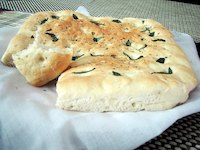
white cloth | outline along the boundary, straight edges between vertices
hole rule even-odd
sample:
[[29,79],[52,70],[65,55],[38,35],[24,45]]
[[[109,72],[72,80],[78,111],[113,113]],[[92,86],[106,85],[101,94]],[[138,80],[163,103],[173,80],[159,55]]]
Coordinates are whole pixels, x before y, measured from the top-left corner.
[[[55,81],[43,87],[34,87],[26,83],[24,77],[20,75],[16,68],[7,67],[0,63],[0,149],[5,150],[42,150],[46,149],[51,150],[60,150],[83,149],[96,150],[100,149],[107,150],[126,150],[133,149],[137,147],[160,134],[176,121],[178,119],[196,112],[200,112],[200,84],[191,94],[188,101],[184,104],[169,110],[164,111],[150,112],[145,111],[137,112],[117,113],[119,112],[99,113],[88,113],[64,111],[57,108],[55,106],[57,95],[55,89]],[[189,35],[183,33],[173,32],[176,40],[178,42],[185,52],[199,78],[200,78],[200,63],[193,40]],[[0,28],[0,57],[2,56],[10,40],[20,28],[16,28]]]

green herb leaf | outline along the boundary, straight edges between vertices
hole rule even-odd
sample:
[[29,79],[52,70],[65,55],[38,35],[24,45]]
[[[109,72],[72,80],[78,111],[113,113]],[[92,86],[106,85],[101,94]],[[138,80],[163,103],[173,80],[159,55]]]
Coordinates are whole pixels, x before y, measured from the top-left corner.
[[78,56],[73,56],[72,59],[74,61],[78,59],[84,55],[83,53],[82,55]]
[[173,72],[171,68],[169,66],[168,70],[168,74],[172,74]]
[[52,15],[51,18],[54,19],[59,19],[59,17],[54,15]]
[[129,58],[131,60],[133,60],[127,53],[123,52],[123,54]]
[[45,30],[47,31],[51,31],[53,29],[47,29],[49,30]]
[[143,58],[143,56],[140,56],[137,58],[133,60],[137,60]]
[[165,42],[167,40],[161,39],[156,39],[151,41],[155,42],[160,41]]
[[154,72],[151,74],[173,74],[173,72],[171,68],[169,66],[168,71],[169,72]]
[[75,72],[72,73],[76,74],[81,74],[90,72],[96,69],[94,67],[93,69],[85,71]]
[[115,76],[122,76],[120,73],[113,71],[112,70],[112,74]]
[[145,22],[145,20],[142,20],[142,24],[146,23]]
[[33,39],[34,37],[32,34],[31,38]]
[[73,13],[73,18],[76,20],[79,18],[74,14]]
[[142,31],[140,32],[147,32],[147,30],[150,34],[150,31],[151,27],[144,27],[146,28]]
[[48,22],[48,18],[46,18],[40,22],[40,25],[44,24],[47,20]]
[[103,24],[93,20],[89,21],[92,23],[93,23],[98,26],[103,25],[105,24]]
[[164,64],[165,60],[165,58],[160,58],[155,61],[163,64]]
[[51,33],[44,33],[48,35],[52,38],[53,43],[54,42],[58,41],[58,39],[55,34]]
[[128,40],[125,45],[127,46],[131,46],[131,42]]
[[131,60],[137,60],[143,58],[143,56],[142,55],[135,59],[131,58],[127,53],[123,52],[123,54],[129,58]]
[[89,54],[94,57],[101,56],[105,56],[103,55],[95,55],[91,53]]
[[93,40],[95,42],[100,42],[98,41],[104,37],[97,37],[99,38],[94,37]]
[[150,38],[151,37],[154,37],[155,33],[156,32],[153,32],[149,33]]
[[119,23],[121,23],[121,21],[117,19],[113,20],[112,21],[112,22]]
[[138,49],[138,51],[139,51],[147,47],[147,44],[144,45],[144,46]]

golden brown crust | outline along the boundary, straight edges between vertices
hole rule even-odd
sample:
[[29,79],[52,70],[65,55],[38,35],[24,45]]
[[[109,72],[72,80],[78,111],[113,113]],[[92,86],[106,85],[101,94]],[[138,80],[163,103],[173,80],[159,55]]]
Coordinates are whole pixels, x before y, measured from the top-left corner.
[[[14,60],[14,63],[19,70],[26,78],[28,82],[36,86],[40,86],[46,83],[61,74],[58,80],[57,87],[58,99],[56,105],[61,108],[69,110],[84,111],[128,111],[151,110],[159,110],[168,109],[186,101],[191,90],[194,89],[198,82],[195,74],[181,48],[176,44],[170,31],[169,31],[159,23],[151,19],[126,18],[122,19],[118,19],[110,17],[87,17],[79,13],[71,11],[61,11],[57,12],[50,12],[38,13],[32,16],[22,27],[16,36],[35,37],[25,44],[21,41],[19,44],[23,49],[8,49],[2,58],[3,63],[8,64],[12,64],[11,55]],[[12,47],[18,40],[10,43]],[[34,67],[31,67],[31,63],[34,63]],[[49,59],[44,59],[47,55]],[[60,62],[64,62],[64,64],[60,65]],[[65,73],[61,73],[66,69]]]
[[[179,46],[175,42],[171,33],[159,23],[150,19],[141,19],[127,18],[119,20],[119,19],[108,17],[101,18],[91,17],[89,19],[69,20],[73,27],[72,31],[76,30],[75,34],[69,30],[67,35],[73,35],[75,42],[71,45],[74,52],[73,56],[74,60],[70,65],[71,69],[66,70],[58,79],[57,88],[58,97],[57,106],[63,109],[81,111],[128,111],[151,110],[159,110],[168,109],[186,101],[189,93],[196,85],[198,81],[185,55]],[[69,38],[67,41],[71,41]]]

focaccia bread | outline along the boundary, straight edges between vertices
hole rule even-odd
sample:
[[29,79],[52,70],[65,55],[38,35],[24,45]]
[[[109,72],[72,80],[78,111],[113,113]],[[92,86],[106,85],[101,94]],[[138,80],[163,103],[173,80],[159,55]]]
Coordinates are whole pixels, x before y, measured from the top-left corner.
[[58,99],[56,105],[61,108],[68,110],[81,111],[95,111],[99,112],[110,111],[120,111],[163,110],[171,108],[186,101],[190,91],[194,89],[198,82],[197,78],[181,48],[176,44],[170,31],[169,31],[159,23],[150,19],[142,19],[130,18],[118,19],[110,17],[88,17],[88,19],[82,19],[77,13],[76,20],[72,20],[73,27],[77,34],[73,34],[74,42],[72,46],[74,52],[70,66],[58,79],[57,86]]
[[[170,31],[159,23],[151,19],[128,18],[120,19],[109,17],[97,17],[85,16],[79,13],[71,11],[60,11],[56,12],[42,12],[32,15],[24,24],[16,36],[10,43],[8,48],[2,58],[3,63],[9,65],[15,65],[22,74],[24,75],[28,82],[36,86],[40,86],[59,76],[56,87],[58,96],[56,106],[65,110],[82,111],[96,111],[100,112],[111,111],[128,111],[151,110],[163,110],[171,108],[186,101],[189,95],[190,91],[194,89],[198,82],[197,78],[190,64],[181,48],[176,44]],[[24,36],[27,42],[23,42]]]
[[[74,13],[71,11],[61,11],[55,12],[48,11],[44,12],[38,12],[34,14],[27,18],[27,20],[23,23],[18,32],[11,40],[7,48],[7,49],[1,59],[2,63],[9,66],[16,66],[13,62],[13,57],[12,59],[13,54],[28,48],[30,44],[32,44],[35,40],[39,41],[34,44],[41,44],[36,47],[46,45],[45,40],[46,40],[48,44],[48,47],[54,47],[59,45],[60,43],[60,47],[64,47],[63,46],[60,41],[58,45],[58,40],[56,36],[53,36],[56,34],[52,34],[53,31],[51,31],[50,32],[48,27],[46,30],[46,24],[49,23],[50,25],[49,27],[55,25],[55,29],[56,27],[55,23],[56,24],[66,18],[66,16],[70,16]],[[41,30],[43,30],[45,35],[46,35],[44,40],[40,42],[40,41],[41,40],[37,39],[36,34],[42,38],[44,37],[43,33],[40,33]],[[58,31],[54,31],[55,32],[60,32]]]
[[[73,52],[71,48],[68,46],[68,42],[64,38],[63,31],[59,29],[60,23],[68,16],[70,16],[74,13],[71,11],[61,11],[59,12],[41,12],[31,15],[25,22],[21,27],[17,34],[13,38],[9,44],[7,49],[1,59],[4,64],[10,66],[16,66],[20,72],[26,79],[29,83],[35,86],[41,86],[45,84],[59,76],[68,66],[71,61],[72,56]],[[59,33],[59,37],[54,34]]]

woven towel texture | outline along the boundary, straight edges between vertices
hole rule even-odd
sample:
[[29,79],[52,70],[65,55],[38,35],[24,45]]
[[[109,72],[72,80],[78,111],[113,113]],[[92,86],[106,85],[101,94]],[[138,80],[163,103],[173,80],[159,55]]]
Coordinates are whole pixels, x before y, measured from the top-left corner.
[[9,9],[18,11],[29,12],[33,13],[38,11],[57,10],[63,10],[67,9],[76,10],[78,6],[82,5],[86,7],[89,11],[91,15],[96,16],[112,16],[118,18],[130,17],[139,18],[151,18],[156,20],[171,30],[175,30],[177,31],[186,33],[190,35],[194,38],[195,42],[200,42],[200,5],[191,4],[185,3],[166,0],[107,0],[61,0],[57,1],[53,0],[11,0],[7,1],[0,1],[0,8]]

